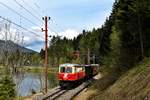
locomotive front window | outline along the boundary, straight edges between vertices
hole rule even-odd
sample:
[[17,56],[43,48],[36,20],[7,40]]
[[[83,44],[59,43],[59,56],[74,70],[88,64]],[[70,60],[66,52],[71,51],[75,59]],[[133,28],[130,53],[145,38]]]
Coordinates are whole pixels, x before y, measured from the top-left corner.
[[65,71],[65,67],[61,67],[60,70],[61,73],[64,73]]
[[61,67],[60,70],[61,73],[72,73],[72,68],[70,67]]
[[67,67],[66,69],[66,73],[72,73],[72,68],[71,67]]

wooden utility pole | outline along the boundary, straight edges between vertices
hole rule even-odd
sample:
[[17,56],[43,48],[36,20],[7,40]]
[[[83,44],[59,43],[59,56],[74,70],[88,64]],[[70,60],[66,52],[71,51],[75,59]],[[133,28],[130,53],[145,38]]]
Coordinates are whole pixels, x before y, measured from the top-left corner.
[[95,54],[93,54],[93,64],[95,64]]
[[45,58],[44,62],[45,72],[45,93],[47,93],[47,89],[48,91],[47,87],[48,89],[48,83],[47,85],[48,79],[48,51],[47,53],[48,45],[48,20],[51,20],[49,19],[51,18],[46,16],[42,18],[45,22],[45,29],[42,28],[42,32],[45,32]]
[[90,49],[88,48],[87,60],[87,64],[90,64]]
[[141,52],[141,59],[145,58],[144,57],[144,48],[143,39],[142,32],[141,19],[140,11],[141,5],[140,1],[139,0],[137,1],[138,5],[137,7],[138,13],[138,28],[140,40]]

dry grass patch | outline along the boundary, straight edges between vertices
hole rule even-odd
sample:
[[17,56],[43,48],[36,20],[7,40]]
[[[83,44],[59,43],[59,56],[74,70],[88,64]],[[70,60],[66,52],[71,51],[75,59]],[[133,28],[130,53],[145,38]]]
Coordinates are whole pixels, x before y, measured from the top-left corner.
[[[126,73],[121,76],[115,83],[104,90],[99,90],[99,91],[95,97],[93,95],[92,99],[97,100],[149,100],[150,98],[150,59],[148,58],[139,64],[134,68],[130,70]],[[100,84],[100,88],[102,87]],[[106,82],[107,84],[107,81]]]

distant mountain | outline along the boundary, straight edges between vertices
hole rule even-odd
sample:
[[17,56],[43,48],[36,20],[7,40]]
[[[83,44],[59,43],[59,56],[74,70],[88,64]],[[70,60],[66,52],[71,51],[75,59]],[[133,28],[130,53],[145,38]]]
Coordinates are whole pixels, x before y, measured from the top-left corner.
[[36,51],[26,48],[17,44],[12,41],[8,40],[9,41],[0,40],[0,51],[4,51],[7,50],[9,52],[14,52],[18,50],[21,52],[26,53],[38,53]]

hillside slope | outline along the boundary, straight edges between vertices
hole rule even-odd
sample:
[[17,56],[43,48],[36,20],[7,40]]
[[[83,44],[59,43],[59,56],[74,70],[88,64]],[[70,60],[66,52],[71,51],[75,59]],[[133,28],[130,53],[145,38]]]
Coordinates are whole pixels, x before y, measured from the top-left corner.
[[150,58],[146,58],[145,60],[144,58],[144,61],[140,63],[135,67],[124,74],[111,86],[102,92],[99,92],[94,98],[92,97],[94,100],[149,100],[150,98]]
[[19,45],[9,40],[6,42],[4,40],[0,40],[0,52],[5,51],[6,48],[7,50],[8,51],[13,52],[17,50],[18,50],[25,53],[36,53],[36,52],[32,50]]

